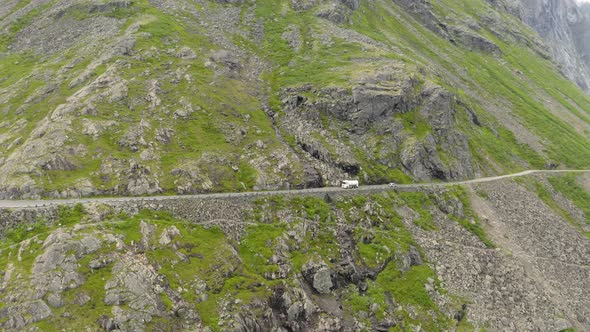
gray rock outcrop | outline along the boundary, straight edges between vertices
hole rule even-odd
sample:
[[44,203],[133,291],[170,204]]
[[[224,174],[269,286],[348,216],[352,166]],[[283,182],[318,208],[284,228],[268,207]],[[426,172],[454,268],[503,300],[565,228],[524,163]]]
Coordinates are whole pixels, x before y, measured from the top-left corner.
[[[337,87],[317,89],[310,85],[285,90],[282,102],[285,111],[281,124],[284,130],[295,137],[296,142],[306,154],[304,156],[308,163],[323,176],[323,182],[333,184],[343,176],[364,176],[366,181],[387,181],[386,179],[368,178],[362,172],[363,158],[390,168],[397,168],[419,180],[440,179],[456,179],[473,177],[474,172],[472,158],[465,135],[455,127],[457,98],[445,89],[431,82],[421,83],[419,78],[405,75],[405,67],[390,66],[379,73],[360,77],[350,90]],[[441,149],[450,157],[445,164],[440,158]],[[410,134],[416,130],[424,131],[423,136]],[[376,141],[375,134],[382,139]],[[412,120],[403,121],[404,117]]]
[[[555,61],[559,64],[564,75],[576,83],[589,94],[590,91],[590,6],[580,6],[575,0],[521,0],[519,9],[512,5],[510,11],[514,14],[518,13],[522,20],[533,28],[546,42]],[[499,1],[492,1],[493,4],[507,7]]]

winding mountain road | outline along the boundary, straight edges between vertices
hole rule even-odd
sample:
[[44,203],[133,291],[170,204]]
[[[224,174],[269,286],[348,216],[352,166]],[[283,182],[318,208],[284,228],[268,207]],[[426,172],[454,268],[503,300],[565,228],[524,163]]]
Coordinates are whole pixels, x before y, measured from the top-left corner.
[[[252,192],[222,193],[187,195],[154,196],[130,197],[83,198],[67,199],[37,200],[0,200],[0,209],[5,208],[29,208],[42,206],[63,205],[68,205],[80,203],[100,203],[121,202],[144,201],[158,201],[176,199],[207,198],[223,198],[240,197],[263,196],[289,194],[328,193],[352,190],[335,187],[323,187],[297,190],[258,191]],[[355,192],[359,192],[381,190],[389,190],[397,188],[404,189],[442,187],[447,187],[457,185],[474,184],[494,181],[511,178],[521,177],[529,175],[538,174],[571,173],[590,173],[590,170],[530,170],[517,173],[498,176],[451,182],[424,183],[404,184],[399,184],[392,188],[387,185],[372,185],[362,186],[356,189],[351,189]]]

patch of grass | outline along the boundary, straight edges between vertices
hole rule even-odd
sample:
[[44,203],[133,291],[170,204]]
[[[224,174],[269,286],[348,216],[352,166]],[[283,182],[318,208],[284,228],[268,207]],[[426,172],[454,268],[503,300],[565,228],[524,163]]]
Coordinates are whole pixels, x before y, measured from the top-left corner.
[[[586,237],[590,238],[590,232],[583,232],[579,223],[571,214],[556,202],[551,193],[549,189],[547,188],[541,183],[537,181],[532,181],[532,186],[535,191],[540,199],[558,215],[568,222],[573,226],[580,230]],[[530,183],[527,184],[530,186]]]
[[30,74],[34,68],[39,58],[34,54],[24,52],[26,53],[12,53],[6,56],[0,58],[0,70],[3,74],[0,78],[0,88],[6,88],[11,86],[21,79],[25,79],[30,76]]
[[123,235],[125,243],[129,245],[138,243],[141,239],[141,235],[138,221],[133,219],[125,219],[123,220],[118,220],[114,222],[113,229],[119,234]]
[[577,181],[577,176],[574,174],[565,174],[567,175],[549,177],[548,180],[553,188],[557,191],[561,193],[575,204],[584,214],[586,218],[586,222],[590,224],[590,193],[589,193],[581,187]]
[[85,208],[82,204],[78,203],[72,207],[64,206],[58,206],[58,217],[61,225],[67,226],[68,225],[73,225],[81,222],[86,214]]
[[[400,275],[398,270],[387,268],[380,274],[376,281],[382,288],[390,290],[395,300],[405,304],[413,305],[419,308],[418,314],[418,318],[414,320],[406,316],[407,320],[421,323],[426,330],[438,330],[450,324],[450,319],[440,314],[436,305],[427,292],[425,286],[429,278],[437,280],[435,273],[431,268],[425,265],[414,266],[404,274]],[[433,318],[429,313],[433,311],[438,314]],[[435,281],[434,287],[438,287]]]
[[249,267],[251,270],[261,274],[274,271],[277,266],[269,264],[269,260],[274,253],[277,239],[282,235],[285,230],[284,226],[277,224],[259,224],[256,226],[251,226],[248,231],[246,236],[240,241],[239,251],[245,265]]
[[479,221],[473,220],[469,220],[458,218],[453,218],[464,228],[478,237],[487,248],[495,248],[495,244],[491,241],[482,228]]
[[17,244],[29,238],[33,235],[42,233],[47,231],[48,227],[45,223],[41,222],[35,222],[37,223],[25,224],[21,224],[17,226],[6,231],[5,239],[5,243],[9,245]]
[[[577,220],[555,200],[549,188],[537,181],[532,181],[532,186],[541,200],[556,213],[573,226],[580,230],[586,237],[590,238],[590,232],[584,232],[581,228],[580,222]],[[584,201],[585,197],[589,196],[584,190],[575,184],[575,176],[571,175],[566,175],[564,176],[550,177],[549,181],[551,185],[555,184],[558,187],[554,189],[562,193],[575,204],[581,204],[582,207],[587,207],[586,201]],[[586,218],[586,223],[589,223],[588,215],[586,214],[587,210],[582,209]],[[578,198],[574,198],[573,194],[582,195]],[[530,187],[530,182],[528,184]]]
[[391,286],[392,293],[397,301],[418,306],[425,309],[434,309],[435,305],[433,301],[430,297],[424,286],[426,283],[428,278],[436,279],[436,276],[432,269],[425,265],[421,265],[419,266],[415,266],[405,273],[402,274],[393,266],[386,268],[378,277],[377,282],[383,286]]
[[432,214],[428,211],[428,207],[432,205],[432,204],[427,195],[423,193],[419,192],[403,192],[398,195],[410,208],[419,214],[419,217],[412,222],[417,225],[421,228],[425,230],[436,230],[437,228],[432,219]]
[[481,189],[477,189],[476,192],[476,194],[480,197],[484,199],[488,199],[489,197],[488,193],[485,190]]
[[257,173],[255,169],[247,163],[243,162],[240,166],[237,175],[237,179],[239,182],[244,184],[246,190],[251,190],[256,184],[257,177]]
[[404,128],[410,132],[419,140],[423,139],[430,133],[431,129],[427,122],[422,116],[418,110],[414,110],[400,115],[398,116],[403,120]]
[[461,203],[464,215],[462,216],[451,214],[448,216],[460,225],[467,230],[479,238],[482,243],[488,248],[495,248],[495,245],[485,232],[481,226],[481,222],[478,215],[475,212],[471,206],[471,202],[465,188],[461,186],[455,186],[445,193],[445,200],[454,199],[458,199]]
[[330,209],[330,205],[325,200],[319,199],[315,197],[308,196],[306,197],[296,197],[291,201],[293,208],[299,207],[303,207],[306,214],[306,218],[311,219],[311,220],[316,219],[320,222],[325,222],[331,212]]

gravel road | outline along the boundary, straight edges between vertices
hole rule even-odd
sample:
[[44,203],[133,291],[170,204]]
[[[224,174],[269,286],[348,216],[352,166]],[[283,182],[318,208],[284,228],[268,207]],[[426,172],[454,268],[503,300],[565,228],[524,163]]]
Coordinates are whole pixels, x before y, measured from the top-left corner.
[[422,183],[406,184],[398,184],[393,188],[386,185],[374,185],[362,186],[356,189],[344,189],[337,187],[314,188],[297,190],[259,191],[253,192],[221,193],[190,195],[150,196],[146,197],[114,197],[63,199],[43,200],[0,200],[0,208],[28,208],[41,206],[58,205],[67,205],[81,203],[101,203],[118,202],[141,201],[156,201],[176,199],[205,198],[222,198],[241,197],[262,196],[288,194],[329,193],[350,190],[357,192],[387,190],[398,188],[407,190],[432,187],[445,187],[457,185],[473,184],[487,182],[536,174],[573,173],[590,173],[590,170],[530,170],[512,174],[461,181],[451,182]]

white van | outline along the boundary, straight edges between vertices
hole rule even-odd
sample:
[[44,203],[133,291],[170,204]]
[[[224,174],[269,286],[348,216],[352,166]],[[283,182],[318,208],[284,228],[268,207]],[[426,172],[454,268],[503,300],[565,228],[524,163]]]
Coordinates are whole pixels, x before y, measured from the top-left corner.
[[357,180],[342,180],[341,183],[341,188],[346,189],[351,189],[358,188],[359,186],[359,181]]

